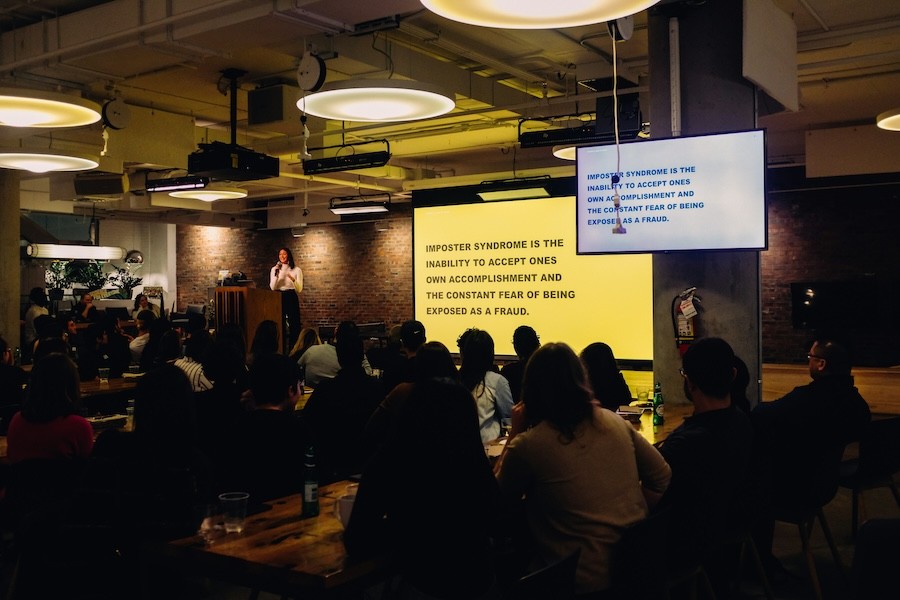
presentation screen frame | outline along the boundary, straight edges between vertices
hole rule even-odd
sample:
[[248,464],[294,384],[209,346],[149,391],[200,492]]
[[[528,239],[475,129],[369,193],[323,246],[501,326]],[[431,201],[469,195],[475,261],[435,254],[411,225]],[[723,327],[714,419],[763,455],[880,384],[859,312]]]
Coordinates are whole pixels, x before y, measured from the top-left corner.
[[[620,145],[584,146],[576,150],[576,233],[578,254],[658,253],[727,250],[764,250],[768,248],[766,142],[764,129],[636,141]],[[612,177],[617,171],[621,175],[617,185],[620,198],[619,218],[626,233],[612,233],[616,222]]]

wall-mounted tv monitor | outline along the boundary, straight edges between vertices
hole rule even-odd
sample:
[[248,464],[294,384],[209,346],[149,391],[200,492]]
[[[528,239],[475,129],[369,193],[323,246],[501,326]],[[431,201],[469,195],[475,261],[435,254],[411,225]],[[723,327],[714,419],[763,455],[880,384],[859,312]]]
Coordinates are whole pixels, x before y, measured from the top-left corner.
[[[762,129],[732,133],[638,141],[624,144],[582,147],[577,150],[577,250],[579,254],[640,253],[709,250],[765,249],[767,245],[765,136]],[[614,202],[614,188],[619,190],[622,233],[614,233],[617,217]],[[619,183],[614,183],[613,176],[619,173]]]

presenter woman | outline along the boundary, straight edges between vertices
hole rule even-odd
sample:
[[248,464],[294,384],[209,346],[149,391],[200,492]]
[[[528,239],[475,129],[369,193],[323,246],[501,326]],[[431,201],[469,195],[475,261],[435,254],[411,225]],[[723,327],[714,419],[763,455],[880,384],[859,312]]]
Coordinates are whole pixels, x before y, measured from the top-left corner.
[[281,292],[282,298],[283,325],[286,339],[284,345],[284,354],[296,343],[301,327],[299,300],[299,295],[303,287],[303,275],[301,269],[296,266],[292,253],[288,248],[282,247],[278,254],[278,263],[272,267],[270,274],[270,289]]

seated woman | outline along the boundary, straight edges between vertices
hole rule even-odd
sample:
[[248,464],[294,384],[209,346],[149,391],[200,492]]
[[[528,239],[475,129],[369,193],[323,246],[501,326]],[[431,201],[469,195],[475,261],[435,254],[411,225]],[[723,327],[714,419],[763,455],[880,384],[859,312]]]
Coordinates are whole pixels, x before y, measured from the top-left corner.
[[628,406],[632,399],[631,392],[619,368],[612,350],[608,345],[602,342],[596,342],[589,345],[582,351],[580,358],[586,369],[590,386],[593,390],[594,397],[601,402],[601,406],[615,412],[622,405]]
[[398,431],[422,430],[422,424],[429,424],[427,451],[412,451],[406,435],[392,435],[364,471],[344,540],[350,555],[364,555],[380,545],[387,545],[396,559],[399,576],[397,599],[479,599],[496,597],[490,550],[490,534],[499,517],[498,490],[480,439],[477,412],[468,390],[449,379],[432,379],[416,383],[412,394],[396,415]]
[[28,388],[21,411],[13,416],[8,428],[8,461],[13,464],[33,459],[86,459],[91,453],[93,445],[93,432],[91,424],[79,415],[80,401],[79,377],[77,368],[72,360],[62,353],[51,353],[38,360],[33,367]]
[[300,357],[304,354],[309,347],[321,344],[321,340],[316,330],[312,328],[304,328],[299,335],[296,343],[290,351],[289,355],[292,360],[299,361]]
[[498,466],[498,479],[503,499],[513,507],[523,502],[528,524],[534,540],[533,569],[541,568],[581,550],[576,577],[576,592],[583,595],[599,592],[609,587],[610,553],[623,529],[647,517],[649,505],[660,499],[670,480],[671,470],[658,451],[636,432],[627,421],[600,406],[593,398],[582,364],[570,347],[564,344],[552,343],[543,346],[533,354],[526,368],[523,384],[523,399],[514,411],[510,437]]
[[462,334],[458,341],[461,356],[460,377],[461,382],[473,395],[477,407],[482,441],[486,443],[501,436],[501,425],[508,425],[513,404],[512,392],[506,378],[494,371],[494,342],[489,333],[478,329],[469,329]]
[[154,313],[155,318],[160,318],[160,307],[154,303],[149,302],[149,297],[142,293],[139,293],[135,298],[132,313],[132,319],[137,319],[137,315],[144,310],[148,310]]

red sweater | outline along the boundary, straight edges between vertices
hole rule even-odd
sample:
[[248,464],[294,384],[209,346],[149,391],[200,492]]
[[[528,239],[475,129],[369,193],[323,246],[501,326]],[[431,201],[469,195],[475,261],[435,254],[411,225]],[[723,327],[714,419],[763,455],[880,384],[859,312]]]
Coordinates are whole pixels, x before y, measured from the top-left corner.
[[8,444],[8,459],[11,464],[30,459],[59,459],[88,458],[93,446],[93,430],[91,424],[83,417],[76,415],[70,415],[58,418],[46,423],[33,423],[22,417],[21,413],[16,413],[10,423],[7,436]]

